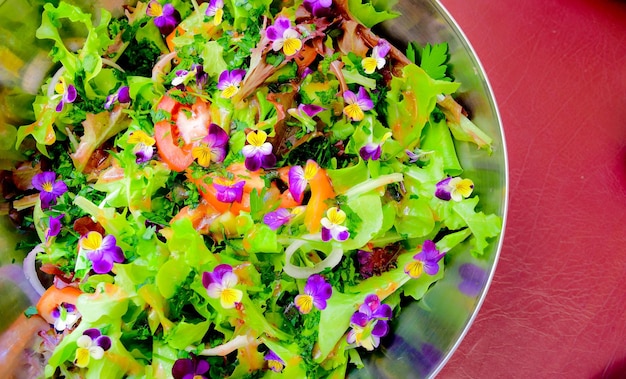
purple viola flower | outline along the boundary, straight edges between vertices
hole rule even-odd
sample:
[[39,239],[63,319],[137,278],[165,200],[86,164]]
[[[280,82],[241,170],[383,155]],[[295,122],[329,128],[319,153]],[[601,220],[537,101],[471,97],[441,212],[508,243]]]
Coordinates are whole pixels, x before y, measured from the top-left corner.
[[113,106],[115,102],[124,103],[129,103],[131,100],[128,86],[122,86],[114,93],[107,96],[104,106],[105,109],[108,110]]
[[217,265],[212,272],[204,272],[202,278],[202,282],[207,291],[208,297],[219,299],[223,308],[228,309],[234,308],[236,304],[241,302],[243,295],[242,291],[234,287],[238,284],[238,277],[233,271],[232,266],[225,264]]
[[266,35],[269,40],[272,41],[272,51],[278,51],[282,50],[286,56],[291,56],[297,53],[302,47],[302,42],[300,39],[300,34],[293,28],[289,19],[283,16],[279,16],[275,21],[274,24],[266,29]]
[[217,193],[216,196],[217,200],[226,203],[241,202],[243,195],[243,189],[245,185],[245,181],[234,182],[228,179],[219,177],[213,180],[213,185]]
[[291,212],[283,207],[268,213],[264,215],[263,220],[264,223],[269,226],[271,230],[276,230],[283,225],[289,222],[293,216]]
[[387,132],[378,144],[370,142],[365,145],[359,150],[359,154],[362,159],[367,161],[368,160],[376,160],[380,159],[382,152],[382,146],[387,139],[392,136],[391,132]]
[[386,304],[381,304],[380,300],[376,294],[370,294],[365,298],[364,302],[352,316],[350,322],[351,329],[347,335],[347,343],[361,346],[370,351],[377,347],[380,342],[380,338],[384,336],[388,333],[389,329],[387,321],[392,317],[392,311],[390,306]]
[[295,297],[294,302],[295,306],[301,313],[306,314],[310,313],[313,308],[314,307],[320,310],[324,310],[327,305],[327,300],[332,296],[332,287],[321,275],[315,274],[308,278],[304,288],[304,294],[300,294]]
[[51,314],[54,319],[54,327],[57,332],[62,332],[66,330],[72,329],[76,323],[77,323],[81,316],[74,304],[67,303],[63,302],[56,308],[52,310]]
[[315,17],[323,17],[328,15],[332,4],[332,0],[304,0],[303,4],[308,11]]
[[245,167],[251,171],[256,171],[261,168],[270,168],[274,166],[276,162],[276,158],[272,152],[273,148],[270,142],[266,142],[267,138],[267,133],[261,130],[249,132],[246,137],[248,144],[243,147],[242,152],[245,158]]
[[153,147],[155,143],[155,139],[151,137],[141,130],[133,131],[129,136],[128,141],[129,144],[134,145],[133,152],[136,157],[136,164],[142,164],[148,161],[153,157],[154,151]]
[[435,243],[430,240],[426,240],[423,244],[420,252],[413,257],[414,260],[406,264],[404,270],[407,274],[413,278],[418,278],[424,272],[429,275],[434,275],[438,273],[439,269],[438,262],[444,257],[445,253],[437,250]]
[[344,100],[347,104],[344,108],[343,113],[354,121],[362,121],[365,115],[364,112],[373,109],[373,102],[364,87],[360,87],[357,94],[347,89],[344,93]]
[[234,96],[238,91],[241,83],[246,74],[246,71],[242,69],[236,69],[231,71],[225,70],[221,73],[218,79],[217,88],[222,91],[221,96],[225,98],[230,98]]
[[289,190],[295,201],[301,203],[303,198],[303,194],[307,187],[310,180],[313,179],[319,170],[318,164],[312,160],[307,160],[304,168],[296,165],[291,167],[288,174]]
[[440,199],[446,201],[453,200],[458,202],[470,196],[473,190],[474,186],[473,182],[469,179],[463,179],[459,177],[449,177],[439,181],[436,185],[435,196]]
[[461,281],[458,286],[459,291],[464,294],[471,297],[479,295],[484,285],[488,278],[488,274],[486,270],[477,265],[470,263],[465,263],[460,266],[458,270]]
[[53,172],[46,171],[48,172],[42,172],[35,175],[32,180],[32,184],[34,188],[40,191],[41,208],[46,209],[52,205],[56,204],[57,199],[65,193],[68,189],[66,184],[61,180],[56,181],[56,174]]
[[268,368],[275,372],[279,373],[282,372],[285,366],[285,362],[274,352],[270,350],[264,355],[264,360],[268,362]]
[[218,25],[222,22],[223,16],[223,10],[224,4],[223,0],[210,0],[209,5],[205,13],[205,15],[210,17],[214,17],[213,21],[214,25]]
[[123,252],[120,247],[117,246],[115,236],[111,235],[107,235],[104,237],[97,231],[91,231],[81,238],[80,243],[80,247],[86,254],[86,256],[92,263],[93,270],[98,274],[104,274],[108,273],[112,270],[114,263],[122,263],[125,258]]
[[185,358],[177,359],[172,367],[172,375],[174,379],[208,379],[208,372],[210,368],[210,364],[204,360],[199,360],[196,356],[192,354],[190,358]]
[[383,68],[386,62],[385,58],[391,49],[391,45],[384,39],[380,39],[377,45],[373,47],[372,52],[370,56],[365,58],[361,61],[363,68],[366,74],[371,74],[377,69]]
[[197,146],[192,149],[192,156],[197,160],[198,164],[204,167],[208,167],[211,162],[222,162],[226,155],[226,150],[228,145],[229,135],[219,126],[217,124],[211,123],[209,127],[207,136],[203,138]]
[[412,151],[407,149],[406,148],[405,153],[407,154],[410,163],[414,163],[429,156],[433,152],[431,151],[424,151],[418,148],[417,148]]
[[57,105],[56,112],[61,112],[63,109],[65,104],[73,103],[77,98],[77,91],[74,85],[70,84],[66,85],[65,81],[62,77],[55,87],[55,91],[61,96],[61,99]]
[[179,23],[180,21],[180,15],[173,5],[168,3],[162,6],[157,0],[151,0],[148,4],[146,11],[146,14],[154,18],[154,23],[162,34],[166,36],[173,32]]
[[322,228],[321,237],[324,242],[330,241],[332,239],[341,242],[347,240],[350,234],[347,227],[342,225],[346,219],[346,213],[337,207],[330,207],[326,213],[326,217],[321,219]]
[[208,74],[204,70],[203,66],[198,64],[193,63],[190,70],[180,70],[176,71],[175,76],[171,83],[173,87],[174,86],[183,89],[185,82],[186,84],[190,78],[195,78],[196,83],[199,87],[203,87],[208,79]]
[[94,328],[85,330],[81,336],[77,339],[76,343],[78,347],[77,348],[74,361],[75,365],[82,368],[87,367],[91,359],[99,360],[103,358],[105,351],[109,350],[111,346],[111,339],[107,336],[102,334],[99,329]]
[[313,104],[299,104],[297,108],[292,108],[288,109],[288,113],[302,123],[303,129],[307,132],[313,132],[316,126],[316,122],[313,117],[326,109],[320,106]]
[[61,221],[64,217],[66,215],[62,214],[59,214],[61,215],[53,216],[49,217],[48,222],[48,227],[45,236],[46,243],[47,242],[52,238],[55,237],[60,233],[61,229]]

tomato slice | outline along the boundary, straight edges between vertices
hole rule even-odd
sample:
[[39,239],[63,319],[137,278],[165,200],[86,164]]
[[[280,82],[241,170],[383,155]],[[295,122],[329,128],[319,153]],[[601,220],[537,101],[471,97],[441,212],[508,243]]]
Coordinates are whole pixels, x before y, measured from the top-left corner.
[[155,137],[157,149],[160,158],[164,162],[174,171],[181,172],[191,165],[194,159],[192,155],[192,150],[195,145],[207,135],[211,119],[209,107],[208,103],[198,97],[193,105],[183,105],[170,96],[165,94],[157,105],[157,109],[166,111],[171,114],[171,119],[159,121],[155,125]]

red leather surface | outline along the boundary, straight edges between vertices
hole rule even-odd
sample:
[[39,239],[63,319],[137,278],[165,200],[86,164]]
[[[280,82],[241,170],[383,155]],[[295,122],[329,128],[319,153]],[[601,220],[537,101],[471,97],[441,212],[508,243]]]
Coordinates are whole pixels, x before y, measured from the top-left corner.
[[507,141],[510,170],[510,204],[503,249],[492,285],[474,324],[456,352],[440,374],[440,378],[626,378],[626,1],[590,0],[441,0],[458,22],[477,52],[492,85],[501,113]]

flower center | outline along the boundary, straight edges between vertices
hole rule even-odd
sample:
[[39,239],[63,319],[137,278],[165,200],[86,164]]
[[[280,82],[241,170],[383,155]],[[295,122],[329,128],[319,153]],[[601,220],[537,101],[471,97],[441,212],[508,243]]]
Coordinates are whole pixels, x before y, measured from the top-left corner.
[[414,261],[407,263],[404,270],[409,276],[413,278],[417,278],[421,276],[423,272],[423,262],[422,262],[418,260],[414,260]]
[[313,306],[313,297],[307,294],[301,294],[295,297],[294,303],[300,311],[301,313],[306,314],[310,312],[312,310]]
[[83,240],[81,246],[85,249],[94,251],[99,249],[101,246],[103,238],[101,234],[99,232],[93,231],[87,234],[87,235]]
[[53,190],[53,184],[50,182],[47,182],[43,183],[42,187],[45,192],[52,192]]
[[233,308],[237,302],[240,302],[242,298],[242,293],[240,290],[233,288],[224,288],[220,294],[220,298],[223,308]]
[[232,97],[237,93],[238,89],[239,88],[235,85],[231,84],[222,91],[222,97],[227,98],[227,99]]
[[355,103],[347,105],[344,109],[346,115],[355,121],[361,121],[364,117],[364,113],[363,111],[358,104]]

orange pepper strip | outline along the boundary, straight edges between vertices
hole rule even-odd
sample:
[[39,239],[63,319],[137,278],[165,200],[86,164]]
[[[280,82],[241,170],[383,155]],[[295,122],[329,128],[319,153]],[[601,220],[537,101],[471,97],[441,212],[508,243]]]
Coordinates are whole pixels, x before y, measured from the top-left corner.
[[329,199],[335,198],[335,193],[330,180],[324,169],[320,168],[317,173],[309,182],[311,193],[311,197],[306,207],[304,224],[311,233],[315,233],[321,230],[321,226],[320,222],[329,206],[325,203]]

